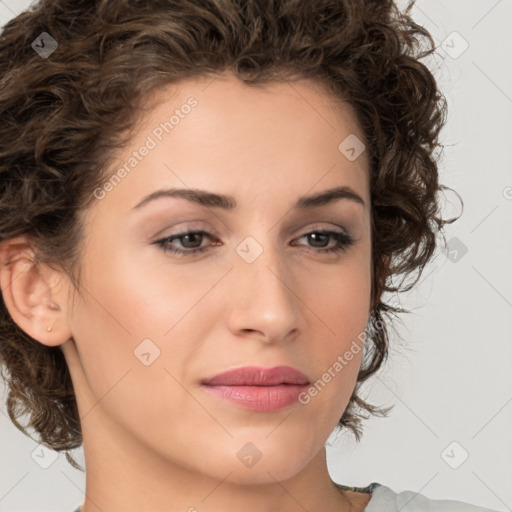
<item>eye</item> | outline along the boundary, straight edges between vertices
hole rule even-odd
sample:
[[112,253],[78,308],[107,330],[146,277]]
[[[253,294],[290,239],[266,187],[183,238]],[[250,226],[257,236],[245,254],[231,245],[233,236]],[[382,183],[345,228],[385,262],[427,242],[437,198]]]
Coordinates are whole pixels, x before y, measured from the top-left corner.
[[[201,247],[201,242],[204,236],[211,238],[211,235],[205,231],[201,230],[197,231],[189,231],[178,233],[157,241],[155,243],[162,248],[163,251],[181,255],[194,254],[205,251],[208,247],[206,246]],[[179,240],[185,250],[173,247],[170,244],[176,240]]]
[[[314,252],[327,253],[332,253],[344,251],[350,246],[354,244],[354,239],[346,233],[342,232],[327,230],[314,230],[303,235],[298,239],[307,237],[309,242],[313,242],[313,247],[318,249]],[[325,248],[329,245],[328,242],[329,238],[334,239],[335,243],[333,246]]]
[[[211,234],[203,230],[187,231],[168,236],[153,243],[157,245],[166,253],[172,253],[181,256],[196,254],[206,251],[210,246],[221,245],[218,241],[206,245],[202,245],[204,238],[213,239]],[[318,229],[305,234],[294,240],[299,240],[306,237],[313,251],[319,253],[335,253],[344,251],[349,247],[354,244],[354,240],[348,233],[329,230],[320,230]],[[181,248],[172,245],[175,241],[179,241]],[[334,244],[329,247],[329,240],[334,240]]]

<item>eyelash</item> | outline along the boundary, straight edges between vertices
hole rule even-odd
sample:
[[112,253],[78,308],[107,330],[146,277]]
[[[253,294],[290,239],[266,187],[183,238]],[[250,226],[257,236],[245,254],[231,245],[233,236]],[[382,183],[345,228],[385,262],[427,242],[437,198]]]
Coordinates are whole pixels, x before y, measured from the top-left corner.
[[[164,253],[172,253],[184,256],[201,253],[205,251],[209,246],[185,250],[176,249],[168,246],[168,243],[188,235],[205,235],[210,238],[212,238],[208,232],[201,230],[189,231],[178,233],[156,241],[154,243],[161,247]],[[354,244],[354,239],[348,234],[335,231],[321,230],[315,230],[304,234],[298,238],[301,238],[313,234],[329,235],[336,240],[336,246],[329,248],[313,248],[313,250],[319,253],[338,253],[344,251]]]

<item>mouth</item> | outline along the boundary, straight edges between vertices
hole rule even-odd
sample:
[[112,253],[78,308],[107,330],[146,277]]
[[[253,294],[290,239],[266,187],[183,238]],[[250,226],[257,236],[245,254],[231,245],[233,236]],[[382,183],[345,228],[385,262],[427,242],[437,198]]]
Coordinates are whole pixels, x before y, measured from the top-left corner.
[[310,384],[307,376],[298,369],[288,366],[278,366],[271,368],[248,366],[233,369],[208,378],[203,379],[201,383],[204,385],[246,386],[274,386],[283,384],[300,385]]
[[298,396],[308,388],[309,381],[305,374],[294,368],[287,366],[280,366],[272,368],[252,367],[243,367],[228,371],[209,378],[203,379],[201,383],[204,390],[213,395],[245,409],[262,412],[274,412],[290,406],[298,402]]

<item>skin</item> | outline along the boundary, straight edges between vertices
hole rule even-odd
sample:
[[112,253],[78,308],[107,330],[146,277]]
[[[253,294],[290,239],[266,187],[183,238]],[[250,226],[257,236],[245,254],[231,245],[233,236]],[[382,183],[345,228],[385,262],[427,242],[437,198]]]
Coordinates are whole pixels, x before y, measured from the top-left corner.
[[[200,380],[245,364],[269,367],[284,364],[296,367],[315,383],[365,330],[370,312],[371,272],[370,203],[366,152],[351,162],[337,148],[350,133],[364,138],[353,111],[347,104],[337,104],[317,84],[306,80],[250,88],[227,73],[216,78],[187,80],[158,91],[129,146],[111,166],[116,171],[146,139],[150,132],[193,95],[199,103],[125,178],[82,214],[87,231],[82,253],[81,295],[75,295],[67,275],[57,269],[31,265],[32,252],[27,238],[19,237],[2,246],[2,260],[12,259],[15,263],[1,267],[0,278],[5,301],[13,320],[33,338],[48,346],[61,346],[70,370],[80,412],[87,470],[84,511],[217,511],[282,512],[321,510],[343,512],[363,510],[371,496],[337,489],[328,475],[324,445],[349,401],[361,363],[362,350],[306,405],[298,403],[276,412],[251,412],[204,392]],[[201,206],[180,198],[161,198],[133,211],[140,199],[160,188],[196,188],[234,196],[239,205],[231,211]],[[337,186],[347,186],[363,199],[364,205],[346,198],[300,212],[291,207],[300,196],[317,193]],[[355,243],[338,253],[323,254],[307,234],[316,230],[348,231]],[[174,239],[173,248],[208,247],[205,252],[187,257],[167,253],[153,242],[187,229],[205,229],[213,238]],[[160,348],[160,356],[146,367],[133,353],[146,337]],[[249,235],[264,249],[255,262],[247,263],[235,249]],[[244,465],[236,455],[246,443],[253,443],[263,456],[252,468]],[[322,243],[332,248],[337,242],[331,237]]]

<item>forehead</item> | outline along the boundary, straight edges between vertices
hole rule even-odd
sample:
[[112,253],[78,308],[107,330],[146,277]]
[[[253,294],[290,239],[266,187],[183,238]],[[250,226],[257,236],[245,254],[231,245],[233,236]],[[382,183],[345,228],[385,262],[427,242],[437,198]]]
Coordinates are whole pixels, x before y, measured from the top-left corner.
[[[306,79],[288,79],[263,83],[245,83],[229,72],[213,76],[203,76],[178,82],[158,88],[145,100],[144,108],[149,114],[145,120],[150,119],[152,113],[173,107],[178,108],[186,103],[187,99],[194,95],[200,105],[204,117],[209,113],[221,113],[226,120],[236,117],[239,123],[245,118],[257,119],[259,114],[260,119],[264,125],[264,118],[269,118],[269,122],[293,122],[298,116],[309,124],[295,125],[295,130],[303,130],[309,126],[313,129],[322,128],[336,131],[345,128],[364,139],[364,135],[354,108],[347,102],[336,96],[328,90],[326,85],[318,80]],[[275,116],[269,116],[269,111],[275,111]],[[245,107],[240,111],[239,106]]]
[[119,192],[124,189],[124,211],[140,196],[163,186],[200,188],[234,195],[274,190],[295,198],[304,195],[318,183],[319,190],[338,185],[351,185],[358,189],[359,194],[368,199],[367,151],[362,151],[357,159],[347,158],[346,147],[354,138],[363,145],[364,137],[352,107],[327,93],[321,84],[308,80],[300,80],[247,85],[229,73],[221,76],[198,78],[175,83],[155,91],[146,101],[143,107],[145,113],[134,128],[130,144],[111,167],[113,173],[128,161],[134,150],[141,148],[151,140],[151,148],[108,197],[122,199]]

